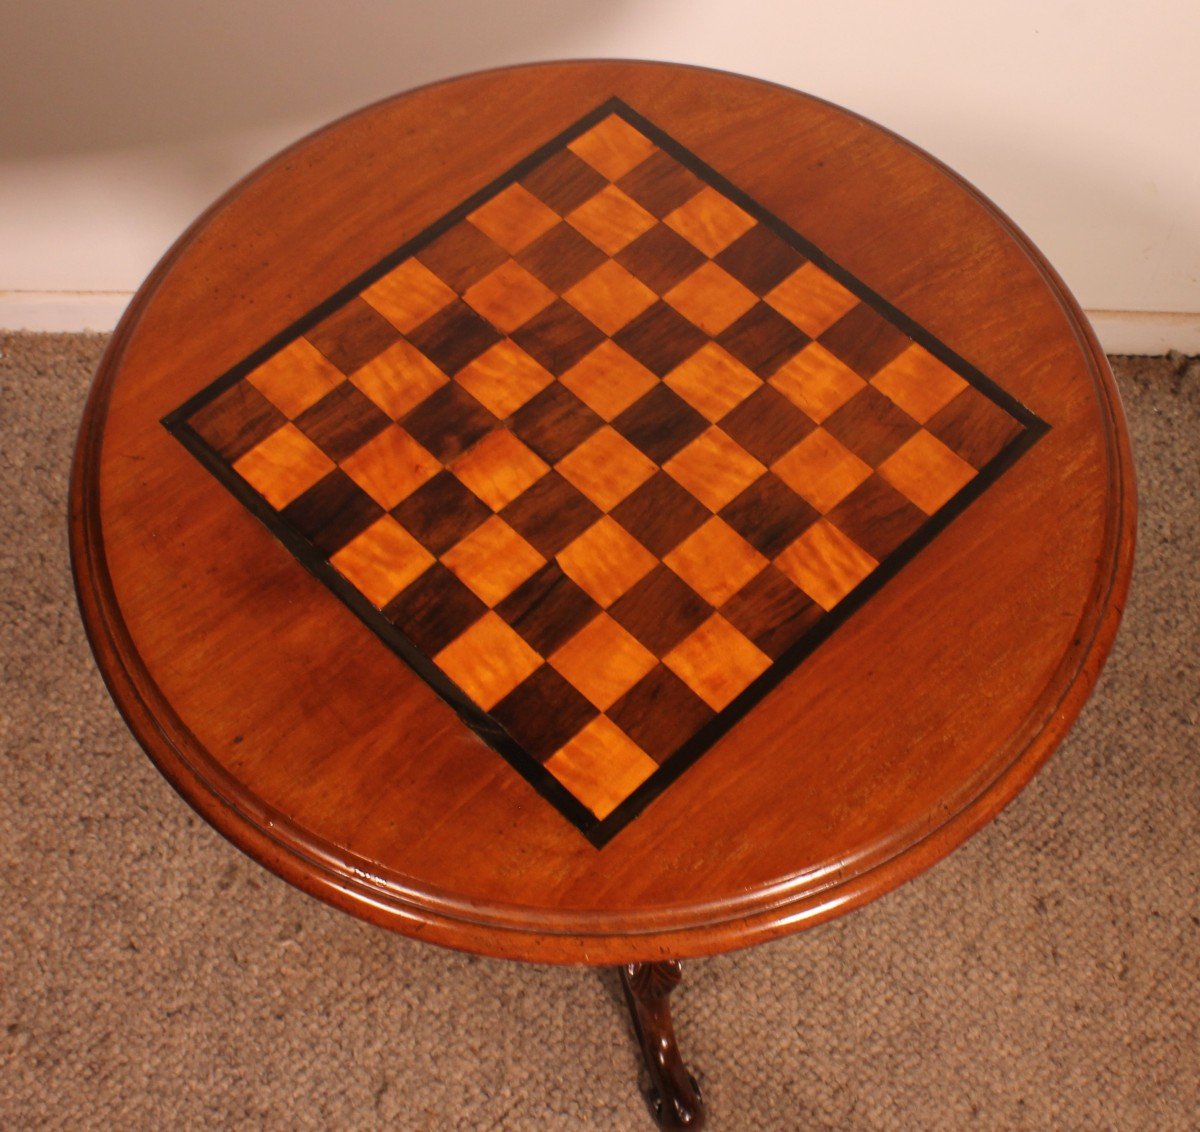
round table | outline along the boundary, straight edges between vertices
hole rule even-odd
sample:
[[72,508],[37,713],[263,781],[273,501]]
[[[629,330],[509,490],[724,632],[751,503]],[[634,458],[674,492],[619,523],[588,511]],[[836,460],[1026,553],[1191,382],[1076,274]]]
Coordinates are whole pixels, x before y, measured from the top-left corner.
[[444,946],[521,960],[620,965],[663,1124],[696,1128],[704,1109],[675,1049],[667,1003],[679,961],[794,933],[871,900],[930,866],[999,812],[1059,743],[1094,684],[1116,630],[1130,575],[1135,505],[1128,443],[1113,378],[1080,310],[1040,253],[991,203],[926,153],[851,113],[776,85],[703,69],[638,62],[573,62],[494,70],[424,87],[365,109],[301,141],[240,182],[181,237],[137,293],[99,369],[81,428],[72,486],[71,541],[80,605],[98,664],[133,733],[182,797],[238,847],[303,890],[376,924]]

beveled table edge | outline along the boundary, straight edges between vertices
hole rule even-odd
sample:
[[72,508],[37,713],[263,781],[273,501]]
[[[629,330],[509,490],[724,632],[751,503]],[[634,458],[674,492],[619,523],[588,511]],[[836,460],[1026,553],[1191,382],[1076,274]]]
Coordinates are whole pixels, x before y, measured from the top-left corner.
[[[98,368],[81,420],[70,485],[70,553],[80,611],[100,672],[127,725],[167,781],[208,823],[259,863],[306,892],[366,920],[416,938],[475,953],[536,962],[608,964],[706,955],[759,943],[820,923],[875,899],[934,864],[988,822],[1022,789],[1066,734],[1093,689],[1118,630],[1132,574],[1137,491],[1119,395],[1107,361],[1081,309],[1055,271],[1021,230],[975,187],[916,145],[866,118],[812,96],[747,76],[734,76],[808,98],[882,132],[927,160],[977,200],[1025,253],[1057,299],[1088,362],[1104,414],[1111,508],[1086,622],[1034,709],[992,761],[1005,767],[937,825],[908,830],[842,864],[834,875],[798,874],[727,901],[622,914],[568,913],[463,900],[378,873],[371,863],[333,849],[244,791],[204,750],[163,697],[140,658],[121,617],[105,556],[98,488],[100,450],[111,388],[127,345],[147,306],[186,250],[214,216],[247,187],[317,135],[414,91],[405,91],[327,125],[271,157],[222,195],[180,236],[143,283],[120,322]],[[558,61],[492,69],[497,71],[564,65]],[[703,71],[709,68],[646,62],[647,66],[676,66]],[[453,77],[415,90],[455,82]]]

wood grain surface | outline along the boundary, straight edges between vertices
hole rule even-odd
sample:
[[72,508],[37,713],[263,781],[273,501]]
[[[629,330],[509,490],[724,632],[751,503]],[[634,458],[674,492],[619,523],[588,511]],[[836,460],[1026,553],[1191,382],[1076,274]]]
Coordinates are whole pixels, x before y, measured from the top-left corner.
[[[1078,309],[1040,256],[996,210],[927,155],[843,111],[784,89],[727,74],[654,64],[586,62],[494,71],[420,89],[363,111],[289,149],[235,188],[184,236],[139,292],[102,363],[81,431],[72,495],[72,543],[81,608],[102,670],[133,731],[183,796],[238,845],[299,886],[369,920],[443,944],[516,958],[602,963],[708,953],[799,929],[878,895],[938,859],[996,813],[1053,749],[1091,689],[1116,628],[1130,572],[1134,494],[1123,424],[1110,375]],[[661,789],[595,844],[548,794],[547,780],[593,820],[619,812],[695,735],[840,606],[847,612]],[[385,612],[470,702],[456,706],[363,622]],[[537,772],[498,754],[498,727],[523,733]],[[873,572],[932,523],[937,528],[860,602]],[[998,467],[992,463],[1034,421],[1040,438]],[[161,425],[180,411],[203,451]],[[618,98],[630,116],[597,112]]]

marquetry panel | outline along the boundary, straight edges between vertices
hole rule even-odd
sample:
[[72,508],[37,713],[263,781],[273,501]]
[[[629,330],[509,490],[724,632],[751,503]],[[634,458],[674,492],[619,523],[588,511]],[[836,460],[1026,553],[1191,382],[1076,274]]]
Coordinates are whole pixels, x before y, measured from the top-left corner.
[[1012,461],[1044,426],[1025,409],[635,112],[615,102],[590,115],[367,274],[359,294],[337,296],[301,322],[282,347],[235,368],[171,416],[168,425],[327,584],[598,846],[631,819]]

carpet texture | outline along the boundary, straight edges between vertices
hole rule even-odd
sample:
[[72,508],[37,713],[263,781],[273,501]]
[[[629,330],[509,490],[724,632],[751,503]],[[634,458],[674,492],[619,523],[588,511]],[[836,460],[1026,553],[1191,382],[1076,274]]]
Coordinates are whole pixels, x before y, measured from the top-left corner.
[[[4,529],[0,805],[0,1128],[651,1129],[637,1089],[638,1060],[613,972],[515,965],[458,955],[389,935],[306,898],[238,853],[188,810],[140,752],[109,701],[86,646],[71,590],[64,528],[68,462],[87,386],[105,341],[101,336],[0,335],[0,529]],[[704,1087],[714,1129],[1195,1129],[1200,1108],[1200,756],[1198,748],[1200,362],[1177,358],[1114,359],[1133,435],[1142,505],[1138,567],[1123,629],[1097,691],[1059,753],[998,820],[932,871],[854,915],[772,945],[689,964],[674,1003],[682,1044]]]

